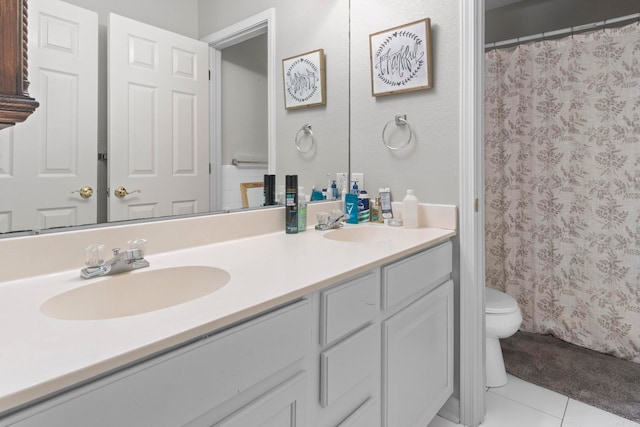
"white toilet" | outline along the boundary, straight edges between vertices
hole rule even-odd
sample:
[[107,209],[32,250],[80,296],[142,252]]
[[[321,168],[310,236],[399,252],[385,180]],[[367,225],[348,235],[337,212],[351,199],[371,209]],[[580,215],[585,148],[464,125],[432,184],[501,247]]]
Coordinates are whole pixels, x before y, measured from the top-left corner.
[[516,333],[521,325],[522,317],[520,309],[515,299],[508,295],[492,288],[486,287],[485,292],[486,343],[486,387],[497,387],[504,386],[507,382],[507,378],[501,349],[499,339],[506,338]]

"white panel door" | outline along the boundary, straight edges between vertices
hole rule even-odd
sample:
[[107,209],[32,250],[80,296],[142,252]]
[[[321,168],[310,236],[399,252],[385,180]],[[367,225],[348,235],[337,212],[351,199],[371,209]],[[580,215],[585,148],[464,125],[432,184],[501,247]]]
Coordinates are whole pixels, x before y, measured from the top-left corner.
[[[40,102],[40,106],[28,120],[0,132],[0,232],[27,230],[95,223],[97,218],[97,199],[96,194],[97,177],[98,18],[96,13],[58,0],[30,0],[29,5],[29,65],[30,95]],[[85,200],[78,192],[71,192],[89,185],[95,194]]]
[[[109,199],[109,221],[203,212],[209,209],[208,47],[206,43],[116,15],[111,13],[109,25],[109,145],[108,149]],[[130,194],[120,198],[115,196],[115,190],[123,186]]]

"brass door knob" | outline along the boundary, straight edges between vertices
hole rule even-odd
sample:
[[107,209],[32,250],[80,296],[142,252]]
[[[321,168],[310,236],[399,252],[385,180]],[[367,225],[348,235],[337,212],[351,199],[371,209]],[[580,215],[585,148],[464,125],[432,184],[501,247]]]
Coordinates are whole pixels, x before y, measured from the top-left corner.
[[130,192],[128,192],[122,185],[114,190],[114,195],[118,198],[123,198],[128,195],[130,194],[137,193],[141,193],[141,190],[137,189]]
[[87,199],[91,197],[93,193],[93,189],[89,186],[85,186],[80,189],[71,191],[71,193],[79,193],[80,195],[83,199]]

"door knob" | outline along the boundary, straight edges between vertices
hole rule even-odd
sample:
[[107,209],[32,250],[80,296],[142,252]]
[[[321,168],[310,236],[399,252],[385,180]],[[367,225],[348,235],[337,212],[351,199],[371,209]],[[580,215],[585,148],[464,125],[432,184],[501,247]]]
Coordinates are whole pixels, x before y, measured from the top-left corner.
[[82,198],[86,199],[91,197],[93,193],[93,189],[89,186],[85,186],[80,189],[71,191],[71,193],[79,193]]
[[130,192],[128,192],[122,185],[114,190],[114,195],[118,198],[123,198],[128,195],[130,194],[137,193],[141,193],[141,190],[137,189]]

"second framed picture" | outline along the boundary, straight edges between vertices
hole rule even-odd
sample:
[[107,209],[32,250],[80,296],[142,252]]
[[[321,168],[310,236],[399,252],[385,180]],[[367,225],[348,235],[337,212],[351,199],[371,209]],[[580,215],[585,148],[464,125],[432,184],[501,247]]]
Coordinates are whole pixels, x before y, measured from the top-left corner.
[[372,96],[381,96],[432,88],[433,84],[430,18],[421,20],[378,32],[370,35],[370,48],[372,91]]
[[285,101],[285,109],[294,109],[322,105],[326,104],[325,60],[323,48],[310,52],[289,58],[283,59],[283,70]]

